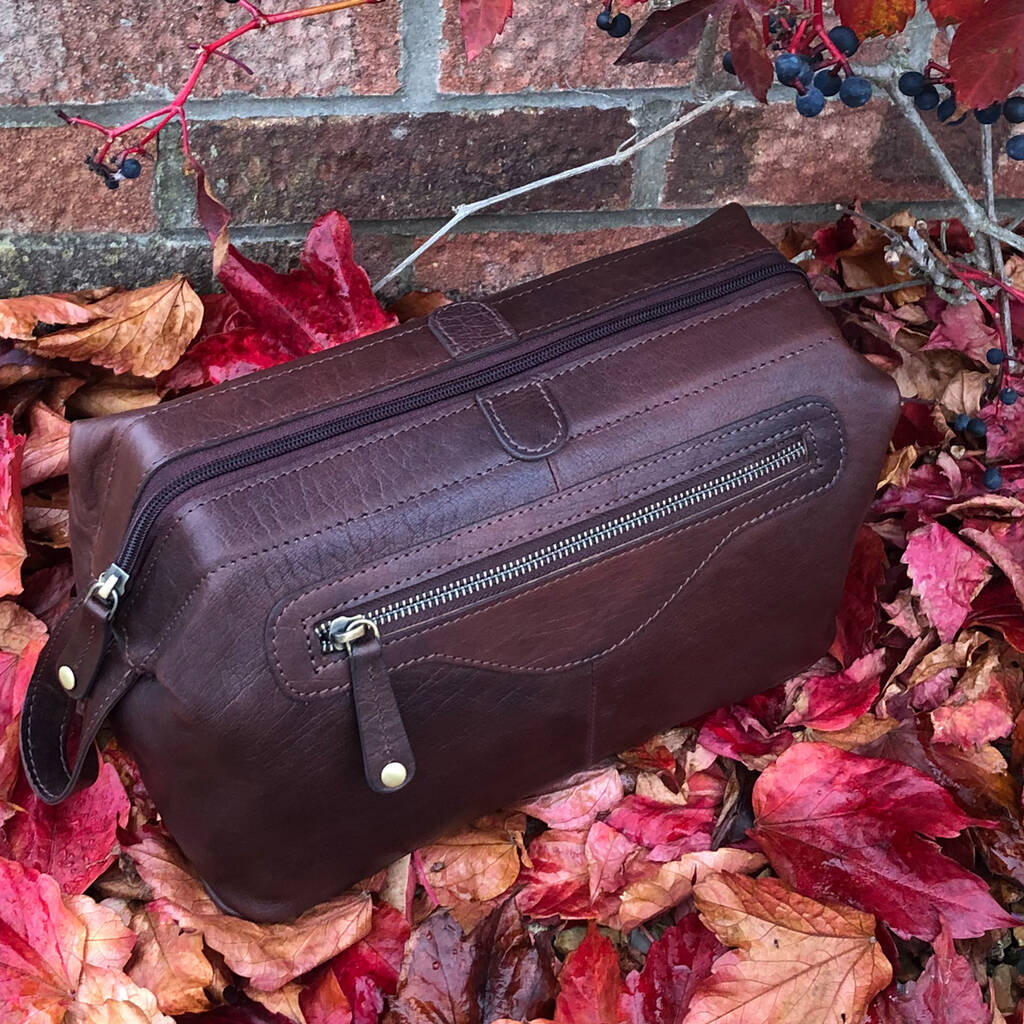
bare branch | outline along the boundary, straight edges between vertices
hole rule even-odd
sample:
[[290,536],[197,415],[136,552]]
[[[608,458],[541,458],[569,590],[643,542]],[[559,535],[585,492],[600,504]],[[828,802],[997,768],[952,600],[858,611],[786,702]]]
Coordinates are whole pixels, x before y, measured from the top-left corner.
[[927,285],[931,282],[926,278],[917,278],[890,284],[858,290],[837,293],[820,291],[815,293],[821,302],[825,304],[839,303],[847,300],[894,292],[913,287]]
[[635,154],[658,140],[679,130],[711,110],[728,102],[736,95],[735,89],[720,93],[677,119],[667,123],[648,135],[622,144],[610,155],[573,167],[490,197],[455,207],[452,217],[415,250],[390,271],[372,287],[377,292],[411,265],[462,221],[492,206],[566,179],[585,174],[603,167],[616,165],[626,162]]

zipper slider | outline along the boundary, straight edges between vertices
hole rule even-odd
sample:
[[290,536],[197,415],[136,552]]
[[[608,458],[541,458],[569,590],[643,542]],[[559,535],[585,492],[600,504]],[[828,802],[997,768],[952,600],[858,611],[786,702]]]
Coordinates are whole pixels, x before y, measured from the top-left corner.
[[383,657],[379,628],[372,619],[359,615],[352,617],[338,617],[316,628],[322,646],[327,652],[345,651],[348,656],[352,695],[362,750],[366,780],[371,789],[380,793],[395,792],[409,783],[415,773],[415,762]]

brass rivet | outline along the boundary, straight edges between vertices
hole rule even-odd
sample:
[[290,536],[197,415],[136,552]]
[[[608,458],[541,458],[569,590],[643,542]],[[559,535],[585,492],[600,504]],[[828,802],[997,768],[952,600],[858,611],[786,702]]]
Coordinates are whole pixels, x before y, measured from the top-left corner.
[[76,682],[75,672],[67,665],[61,665],[58,669],[57,674],[59,683],[66,691],[70,691],[74,689]]
[[390,762],[383,767],[380,777],[382,784],[389,789],[394,789],[403,785],[407,778],[407,769],[401,762]]

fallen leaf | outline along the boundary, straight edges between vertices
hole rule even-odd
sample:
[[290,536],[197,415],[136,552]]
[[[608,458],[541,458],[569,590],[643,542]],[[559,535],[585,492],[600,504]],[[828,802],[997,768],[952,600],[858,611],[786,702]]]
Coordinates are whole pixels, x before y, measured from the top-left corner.
[[22,593],[21,567],[26,555],[22,529],[22,519],[23,507],[21,493],[20,473],[25,438],[15,433],[11,417],[3,414],[0,418],[0,597]]
[[919,597],[923,609],[945,643],[952,640],[970,612],[971,602],[981,589],[991,573],[991,568],[987,561],[950,531],[936,522],[930,522],[909,534],[902,560],[912,581],[914,593]]
[[65,475],[68,470],[70,423],[61,415],[42,402],[36,402],[29,412],[29,431],[22,454],[21,477],[21,488],[28,488],[51,477]]
[[132,291],[115,292],[89,307],[97,316],[87,324],[19,342],[20,347],[39,355],[94,363],[121,373],[125,372],[144,377],[153,377],[174,366],[199,330],[203,312],[202,302],[182,275],[176,275],[154,285]]
[[371,927],[372,901],[367,894],[348,894],[313,908],[291,923],[263,925],[225,914],[218,910],[199,881],[190,873],[176,847],[160,835],[150,832],[139,842],[126,848],[140,875],[151,887],[158,898],[159,908],[183,928],[200,931],[207,945],[219,952],[232,970],[248,979],[256,990],[272,991],[331,958],[366,935]]
[[538,918],[545,918],[553,915],[581,919],[591,916],[593,912],[590,903],[590,868],[586,855],[586,833],[555,829],[540,833],[529,845],[528,852],[531,866],[523,868],[519,881],[523,884],[515,899],[522,912]]
[[757,779],[753,795],[756,824],[749,834],[766,853],[774,869],[784,881],[812,897],[838,899],[877,915],[898,934],[933,940],[944,916],[956,937],[975,936],[1016,922],[991,897],[983,881],[943,854],[926,836],[952,838],[969,826],[988,824],[964,814],[944,789],[916,769],[881,758],[859,756],[823,743],[799,743],[785,753]]
[[520,870],[519,845],[516,837],[504,831],[470,828],[447,837],[439,842],[423,847],[419,850],[425,869],[425,880],[443,906],[450,906],[457,901],[486,901],[501,895],[515,882]]
[[794,742],[791,732],[774,727],[776,723],[765,724],[747,705],[735,704],[720,708],[708,716],[702,724],[698,743],[721,756],[738,761],[753,770],[761,771]]
[[821,731],[837,731],[845,729],[870,709],[879,694],[881,676],[885,668],[886,653],[883,648],[854,661],[846,670],[827,676],[812,676],[802,682],[794,707],[784,724],[790,727],[801,725]]
[[171,1018],[159,1011],[155,995],[147,989],[140,987],[121,971],[86,966],[74,1001],[67,1014],[66,1024],[176,1024]]
[[716,816],[716,806],[703,803],[682,805],[666,804],[633,795],[625,797],[606,819],[606,824],[622,833],[634,842],[650,849],[652,859],[658,861],[675,860],[684,853],[710,849],[711,832]]
[[627,881],[626,866],[628,861],[638,850],[637,844],[622,833],[604,822],[596,821],[588,831],[584,846],[584,851],[588,868],[588,888],[590,903],[594,904],[601,895],[618,891]]
[[741,875],[717,874],[695,886],[695,903],[704,923],[727,945],[739,948],[715,961],[711,975],[699,984],[686,1019],[687,1024],[788,1024],[797,1020],[804,1024],[844,1024],[861,1020],[874,996],[888,984],[893,972],[875,937],[874,917],[837,903],[822,903],[799,894],[772,877],[756,880]]
[[836,634],[829,652],[845,666],[871,650],[872,636],[877,620],[877,592],[887,564],[884,541],[870,526],[862,525],[858,531],[836,621]]
[[[494,932],[491,938],[487,971],[481,998],[482,1021],[491,1021],[502,1018],[525,1020],[537,1017],[554,1002],[557,987],[555,975],[557,961],[547,936],[533,936],[527,929],[514,900],[505,901],[494,921]],[[374,1024],[369,1021],[355,1024]]]
[[610,940],[599,932],[592,921],[583,940],[567,958],[559,976],[559,992],[555,1003],[554,1024],[613,1024],[619,1020],[619,1004],[625,994],[625,988],[619,967],[618,957]]
[[94,319],[98,315],[86,306],[62,296],[52,295],[32,295],[16,298],[0,299],[0,338],[31,341],[36,337],[36,329],[43,326],[82,324]]
[[620,775],[615,767],[582,772],[572,776],[553,791],[530,798],[516,805],[516,809],[542,821],[552,829],[567,830],[583,830],[589,827],[599,815],[610,810],[622,800],[624,793]]
[[998,330],[985,322],[985,314],[980,304],[976,300],[960,305],[949,304],[942,311],[938,322],[921,351],[950,349],[961,352],[977,363],[986,364],[986,354],[992,347],[1000,347]]

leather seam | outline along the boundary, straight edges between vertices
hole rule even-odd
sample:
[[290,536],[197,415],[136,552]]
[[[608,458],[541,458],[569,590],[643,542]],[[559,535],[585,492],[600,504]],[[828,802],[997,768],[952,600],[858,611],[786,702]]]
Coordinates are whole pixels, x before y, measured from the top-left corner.
[[440,310],[451,309],[453,305],[461,307],[472,306],[473,310],[469,312],[479,317],[482,311],[499,331],[498,335],[506,344],[518,340],[518,336],[504,319],[485,303],[471,300],[467,302],[451,304],[441,307],[427,318],[427,325],[443,337],[450,347],[450,350],[455,357],[469,353],[475,353],[490,345],[494,339],[488,338],[481,344],[464,347],[446,326],[446,322],[453,314],[443,314]]
[[[481,403],[487,406],[497,426],[509,447],[525,455],[534,455],[546,451],[568,433],[568,427],[560,412],[552,401],[544,384],[539,381],[530,381],[528,383],[496,395],[481,398]],[[537,388],[554,419],[554,432],[549,439],[534,447],[523,445],[514,439],[499,413],[494,403],[495,398],[508,396],[517,392],[524,391],[529,388]]]

